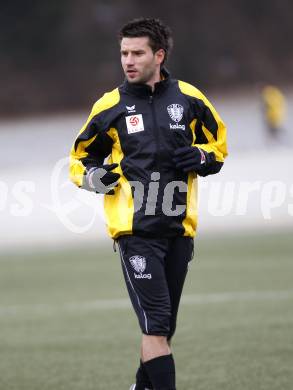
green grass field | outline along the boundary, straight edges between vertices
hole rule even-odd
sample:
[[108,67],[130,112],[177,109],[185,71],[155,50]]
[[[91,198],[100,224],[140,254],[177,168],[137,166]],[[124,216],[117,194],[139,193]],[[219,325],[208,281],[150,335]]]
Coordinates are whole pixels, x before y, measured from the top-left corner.
[[[134,375],[139,358],[138,347],[140,336],[136,319],[129,305],[120,267],[120,260],[110,246],[106,248],[93,247],[88,249],[38,252],[2,255],[0,265],[0,390],[127,390],[134,381]],[[177,390],[292,390],[293,384],[293,231],[285,234],[256,235],[210,238],[199,237],[196,242],[195,258],[191,264],[180,311],[177,332],[173,345],[177,369]]]

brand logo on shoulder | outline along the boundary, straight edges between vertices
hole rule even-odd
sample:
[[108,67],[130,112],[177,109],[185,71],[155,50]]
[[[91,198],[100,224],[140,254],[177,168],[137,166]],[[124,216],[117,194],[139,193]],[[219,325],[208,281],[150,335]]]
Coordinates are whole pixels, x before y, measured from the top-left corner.
[[180,129],[185,130],[185,125],[181,125],[178,123],[182,120],[183,116],[184,109],[182,105],[178,104],[172,104],[166,107],[169,115],[174,122],[176,122],[176,124],[171,124],[170,122],[170,129]]
[[143,121],[142,114],[136,114],[138,115],[134,115],[126,116],[126,122],[128,134],[136,133],[137,132],[144,131],[144,125]]
[[149,274],[144,274],[145,268],[146,270],[146,258],[142,256],[138,255],[136,255],[131,257],[130,256],[129,260],[133,268],[137,273],[134,273],[134,277],[137,279],[151,279],[153,275]]
[[127,106],[126,104],[126,108],[128,113],[132,113],[136,112],[135,105],[131,106]]

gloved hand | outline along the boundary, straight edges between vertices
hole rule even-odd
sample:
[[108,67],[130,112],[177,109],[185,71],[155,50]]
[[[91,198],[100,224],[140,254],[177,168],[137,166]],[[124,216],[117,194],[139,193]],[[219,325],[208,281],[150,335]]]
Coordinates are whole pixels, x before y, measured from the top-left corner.
[[207,167],[215,161],[215,157],[214,153],[209,153],[200,148],[191,146],[183,146],[175,150],[173,160],[175,164],[177,169],[183,170],[183,172],[188,173],[193,171],[199,174],[204,171]]
[[97,193],[110,194],[114,194],[113,187],[117,186],[117,182],[121,174],[110,172],[114,169],[119,165],[115,163],[109,165],[107,164],[100,167],[94,167],[90,168],[85,177],[86,182],[86,186],[83,188],[89,189]]

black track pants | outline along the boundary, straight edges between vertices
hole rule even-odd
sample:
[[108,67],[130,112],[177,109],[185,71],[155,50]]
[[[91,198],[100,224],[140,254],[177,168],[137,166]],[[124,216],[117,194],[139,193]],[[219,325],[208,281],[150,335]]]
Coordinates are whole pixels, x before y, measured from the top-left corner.
[[184,283],[188,268],[188,262],[192,259],[193,253],[193,239],[189,237],[177,237],[170,239],[155,239],[128,235],[120,237],[118,241],[123,271],[129,295],[133,306],[138,318],[141,329],[144,334],[166,336],[169,340],[173,335],[176,328],[176,321],[180,299]]

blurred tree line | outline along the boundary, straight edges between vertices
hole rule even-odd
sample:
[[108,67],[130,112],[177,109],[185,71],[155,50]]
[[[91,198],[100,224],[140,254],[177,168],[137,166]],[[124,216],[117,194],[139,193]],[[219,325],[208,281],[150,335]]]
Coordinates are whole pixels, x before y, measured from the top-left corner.
[[120,68],[119,47],[117,41],[117,33],[122,24],[135,17],[145,16],[158,17],[170,25],[173,31],[175,45],[168,66],[174,76],[192,83],[205,90],[217,89],[221,91],[250,86],[260,81],[284,84],[292,84],[293,76],[293,52],[292,45],[293,25],[291,18],[293,14],[293,2],[289,0],[223,0],[219,1],[177,0],[168,2],[160,0],[139,1],[129,0],[56,0],[44,1],[38,0],[14,1],[1,2],[0,23],[1,50],[0,73],[1,77],[0,100],[0,115],[19,115],[50,111],[57,111],[88,108],[102,92],[113,88],[122,81],[123,75]]

